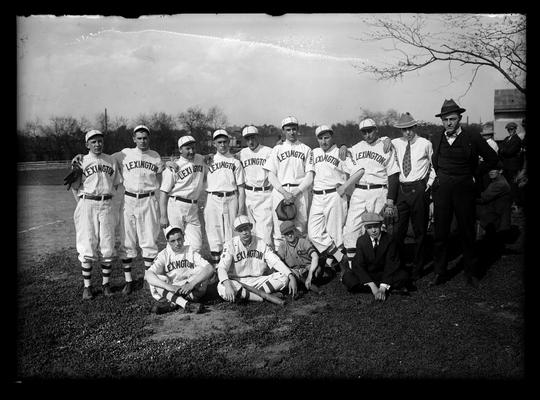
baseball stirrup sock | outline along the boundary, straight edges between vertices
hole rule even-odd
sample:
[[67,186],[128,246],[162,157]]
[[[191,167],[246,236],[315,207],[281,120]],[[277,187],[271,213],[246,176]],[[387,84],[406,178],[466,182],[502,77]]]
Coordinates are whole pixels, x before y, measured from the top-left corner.
[[101,265],[102,269],[102,280],[103,280],[102,284],[104,285],[108,283],[109,283],[111,272],[111,267],[112,266],[103,264]]
[[91,278],[92,264],[88,263],[81,263],[82,275],[83,277],[84,287],[90,287],[91,285]]
[[131,265],[132,259],[125,259],[127,260],[122,260],[123,266],[124,275],[126,283],[127,282],[131,282],[132,280],[131,269]]
[[183,297],[166,289],[163,289],[162,297],[163,296],[164,297],[171,302],[176,304],[184,308],[187,302],[187,300]]
[[242,299],[246,299],[252,301],[264,301],[264,299],[256,294],[251,292],[247,290],[243,287],[241,287],[237,293],[237,297]]
[[145,266],[145,270],[148,270],[152,264],[154,260],[153,258],[145,257],[143,257],[144,264]]

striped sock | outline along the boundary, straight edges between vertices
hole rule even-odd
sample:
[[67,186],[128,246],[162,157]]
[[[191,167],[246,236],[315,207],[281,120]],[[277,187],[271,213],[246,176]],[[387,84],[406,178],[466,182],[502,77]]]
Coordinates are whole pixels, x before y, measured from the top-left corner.
[[89,262],[82,262],[81,265],[84,287],[90,287],[91,285],[91,278],[92,264]]
[[216,265],[219,263],[221,254],[221,251],[211,251],[211,263],[215,265]]
[[102,263],[101,268],[102,266],[102,284],[104,285],[109,283],[111,272],[112,269],[110,263],[109,265]]
[[180,306],[184,309],[187,302],[185,298],[180,295],[173,293],[168,290],[164,289],[159,288],[158,291],[159,293],[161,289],[162,291],[162,297],[165,297],[167,300]]
[[246,299],[250,301],[257,301],[261,302],[265,300],[261,297],[247,290],[243,287],[241,287],[237,293],[236,295],[237,297],[242,299]]
[[127,282],[131,282],[132,281],[131,268],[131,264],[132,260],[131,258],[129,259],[124,259],[122,260],[124,275],[126,283]]

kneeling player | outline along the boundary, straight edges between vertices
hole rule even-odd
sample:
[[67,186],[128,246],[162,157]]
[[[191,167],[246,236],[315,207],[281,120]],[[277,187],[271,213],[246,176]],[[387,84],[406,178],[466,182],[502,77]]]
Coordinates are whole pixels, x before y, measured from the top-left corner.
[[238,298],[256,301],[263,301],[262,297],[246,289],[243,284],[262,290],[267,293],[279,292],[287,286],[291,295],[295,296],[297,292],[297,284],[293,273],[280,259],[264,241],[251,233],[252,225],[246,215],[239,215],[234,222],[234,228],[238,235],[234,237],[230,241],[225,243],[221,259],[217,267],[217,271],[219,282],[217,288],[219,295],[227,301],[233,302]]
[[201,313],[203,308],[202,304],[197,302],[205,293],[210,279],[214,273],[214,269],[209,262],[202,258],[200,254],[189,246],[184,246],[184,232],[178,226],[169,226],[164,231],[168,246],[160,252],[151,266],[146,272],[145,277],[148,283],[152,296],[159,302],[152,307],[152,312],[158,314],[176,310],[181,307],[187,312]]

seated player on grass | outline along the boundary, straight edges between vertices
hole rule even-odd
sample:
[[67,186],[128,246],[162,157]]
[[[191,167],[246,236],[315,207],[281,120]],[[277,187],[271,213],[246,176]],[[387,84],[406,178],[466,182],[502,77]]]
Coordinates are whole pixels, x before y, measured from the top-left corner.
[[202,313],[203,305],[197,301],[205,295],[209,281],[215,272],[211,264],[189,246],[184,246],[184,233],[179,226],[168,226],[164,231],[168,244],[158,255],[150,267],[146,272],[145,277],[148,283],[151,294],[158,302],[152,308],[152,313],[161,314],[175,310],[180,307],[184,308],[184,312]]

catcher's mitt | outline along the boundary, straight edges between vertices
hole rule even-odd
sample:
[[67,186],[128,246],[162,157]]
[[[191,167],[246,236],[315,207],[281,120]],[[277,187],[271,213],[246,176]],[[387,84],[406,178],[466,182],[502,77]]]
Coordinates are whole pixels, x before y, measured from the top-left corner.
[[283,221],[292,220],[296,217],[297,211],[296,207],[294,203],[288,203],[290,204],[285,203],[285,199],[284,199],[280,201],[275,210],[278,218],[278,220]]
[[387,204],[385,204],[380,213],[384,220],[383,222],[386,227],[388,227],[391,225],[397,224],[399,218],[398,215],[398,210],[396,206],[394,205],[391,206]]
[[73,184],[79,180],[81,180],[80,179],[82,175],[82,169],[78,167],[74,166],[72,170],[69,174],[64,177],[63,184],[67,186],[67,190],[69,190]]

